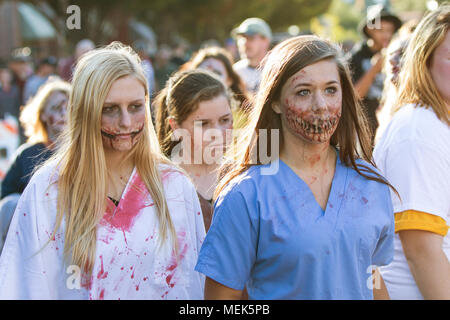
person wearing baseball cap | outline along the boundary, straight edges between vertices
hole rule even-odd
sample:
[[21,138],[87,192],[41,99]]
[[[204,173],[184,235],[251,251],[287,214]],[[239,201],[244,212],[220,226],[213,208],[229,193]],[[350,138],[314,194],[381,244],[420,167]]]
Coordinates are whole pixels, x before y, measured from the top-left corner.
[[382,73],[383,53],[388,46],[394,34],[402,26],[402,21],[385,6],[380,4],[368,7],[366,18],[359,24],[359,29],[365,40],[354,47],[350,54],[349,60],[356,91],[362,100],[372,133],[372,142],[374,139],[378,123],[376,114],[382,94],[383,89],[384,77]]
[[267,23],[260,18],[254,17],[245,20],[236,28],[231,32],[232,36],[236,39],[241,59],[234,64],[233,68],[241,77],[246,85],[248,91],[255,94],[259,86],[260,78],[260,71],[259,69],[261,62],[269,50],[272,38],[272,34],[271,29]]

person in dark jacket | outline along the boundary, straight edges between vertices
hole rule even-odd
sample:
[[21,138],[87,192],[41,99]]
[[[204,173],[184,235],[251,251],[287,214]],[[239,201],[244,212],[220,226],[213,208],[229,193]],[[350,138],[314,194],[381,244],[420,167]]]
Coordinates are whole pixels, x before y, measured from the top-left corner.
[[363,100],[364,110],[368,118],[371,131],[372,141],[373,141],[378,125],[376,114],[382,96],[384,77],[382,73],[382,68],[384,59],[383,53],[388,46],[395,32],[401,27],[402,23],[400,19],[385,7],[381,5],[377,5],[368,7],[367,16],[360,25],[360,29],[366,40],[355,46],[349,55],[350,66],[352,73],[352,79],[359,97]]

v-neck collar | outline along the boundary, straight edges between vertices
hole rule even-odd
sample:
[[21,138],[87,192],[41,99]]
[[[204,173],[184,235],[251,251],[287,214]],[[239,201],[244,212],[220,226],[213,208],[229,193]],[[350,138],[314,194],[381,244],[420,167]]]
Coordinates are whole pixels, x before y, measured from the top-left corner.
[[132,180],[135,175],[136,171],[136,167],[134,167],[125,187],[119,199],[114,199],[119,202],[118,203],[117,205],[108,197],[107,196],[107,201],[108,201],[115,206],[113,207],[116,208],[116,211],[121,205],[123,197],[124,198],[130,187],[131,183]]
[[335,149],[337,155],[334,175],[332,181],[331,187],[326,206],[325,210],[320,206],[315,197],[308,184],[299,176],[295,172],[290,166],[285,163],[282,159],[278,158],[279,163],[286,168],[289,173],[303,185],[303,189],[309,193],[315,204],[322,214],[322,216],[327,215],[333,212],[338,213],[342,203],[344,196],[345,188],[348,172],[348,168],[341,163],[339,156],[339,151]]

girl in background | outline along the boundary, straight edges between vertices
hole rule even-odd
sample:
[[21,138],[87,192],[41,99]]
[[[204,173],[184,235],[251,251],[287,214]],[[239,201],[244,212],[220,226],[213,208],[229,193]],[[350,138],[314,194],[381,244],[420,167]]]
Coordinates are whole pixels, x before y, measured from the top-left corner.
[[230,92],[231,97],[233,101],[232,106],[234,124],[234,128],[238,129],[243,128],[247,125],[248,117],[248,113],[251,109],[253,101],[251,96],[247,91],[245,84],[239,75],[235,71],[233,67],[233,58],[227,50],[219,47],[209,47],[199,50],[182,68],[182,70],[186,70],[199,68],[208,70],[218,75],[223,81]]
[[154,108],[157,112],[156,130],[163,152],[174,160],[175,156],[183,154],[183,158],[180,165],[190,176],[195,186],[201,203],[206,230],[208,230],[212,217],[212,197],[217,181],[217,170],[221,163],[233,126],[233,118],[230,103],[231,101],[224,84],[219,77],[208,71],[195,69],[190,71],[179,72],[170,78],[167,85],[155,99]]
[[225,49],[218,47],[208,47],[200,50],[183,66],[183,69],[194,69],[199,68],[208,70],[218,75],[230,90],[234,98],[239,101],[239,108],[245,109],[249,107],[249,97],[245,85],[239,75],[234,70],[232,66],[233,64],[233,59],[229,53]]

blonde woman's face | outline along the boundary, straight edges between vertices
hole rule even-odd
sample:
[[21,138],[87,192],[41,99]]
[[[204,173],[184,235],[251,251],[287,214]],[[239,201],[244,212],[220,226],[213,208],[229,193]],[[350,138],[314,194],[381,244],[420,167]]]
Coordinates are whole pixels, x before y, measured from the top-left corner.
[[450,32],[447,32],[445,37],[443,41],[435,50],[433,54],[430,66],[430,72],[436,87],[439,92],[450,110],[450,45]]
[[112,151],[127,152],[135,145],[142,135],[145,121],[145,101],[146,103],[145,89],[142,83],[133,76],[126,76],[117,80],[113,83],[104,103],[102,110],[101,123],[101,131],[104,149]]
[[283,127],[292,135],[306,142],[315,144],[319,143],[328,142],[336,129],[341,115],[342,107],[342,91],[340,79],[336,63],[332,60],[322,60],[306,67],[300,70],[288,79],[282,88],[279,103],[274,104],[273,108],[275,112],[280,113]]

